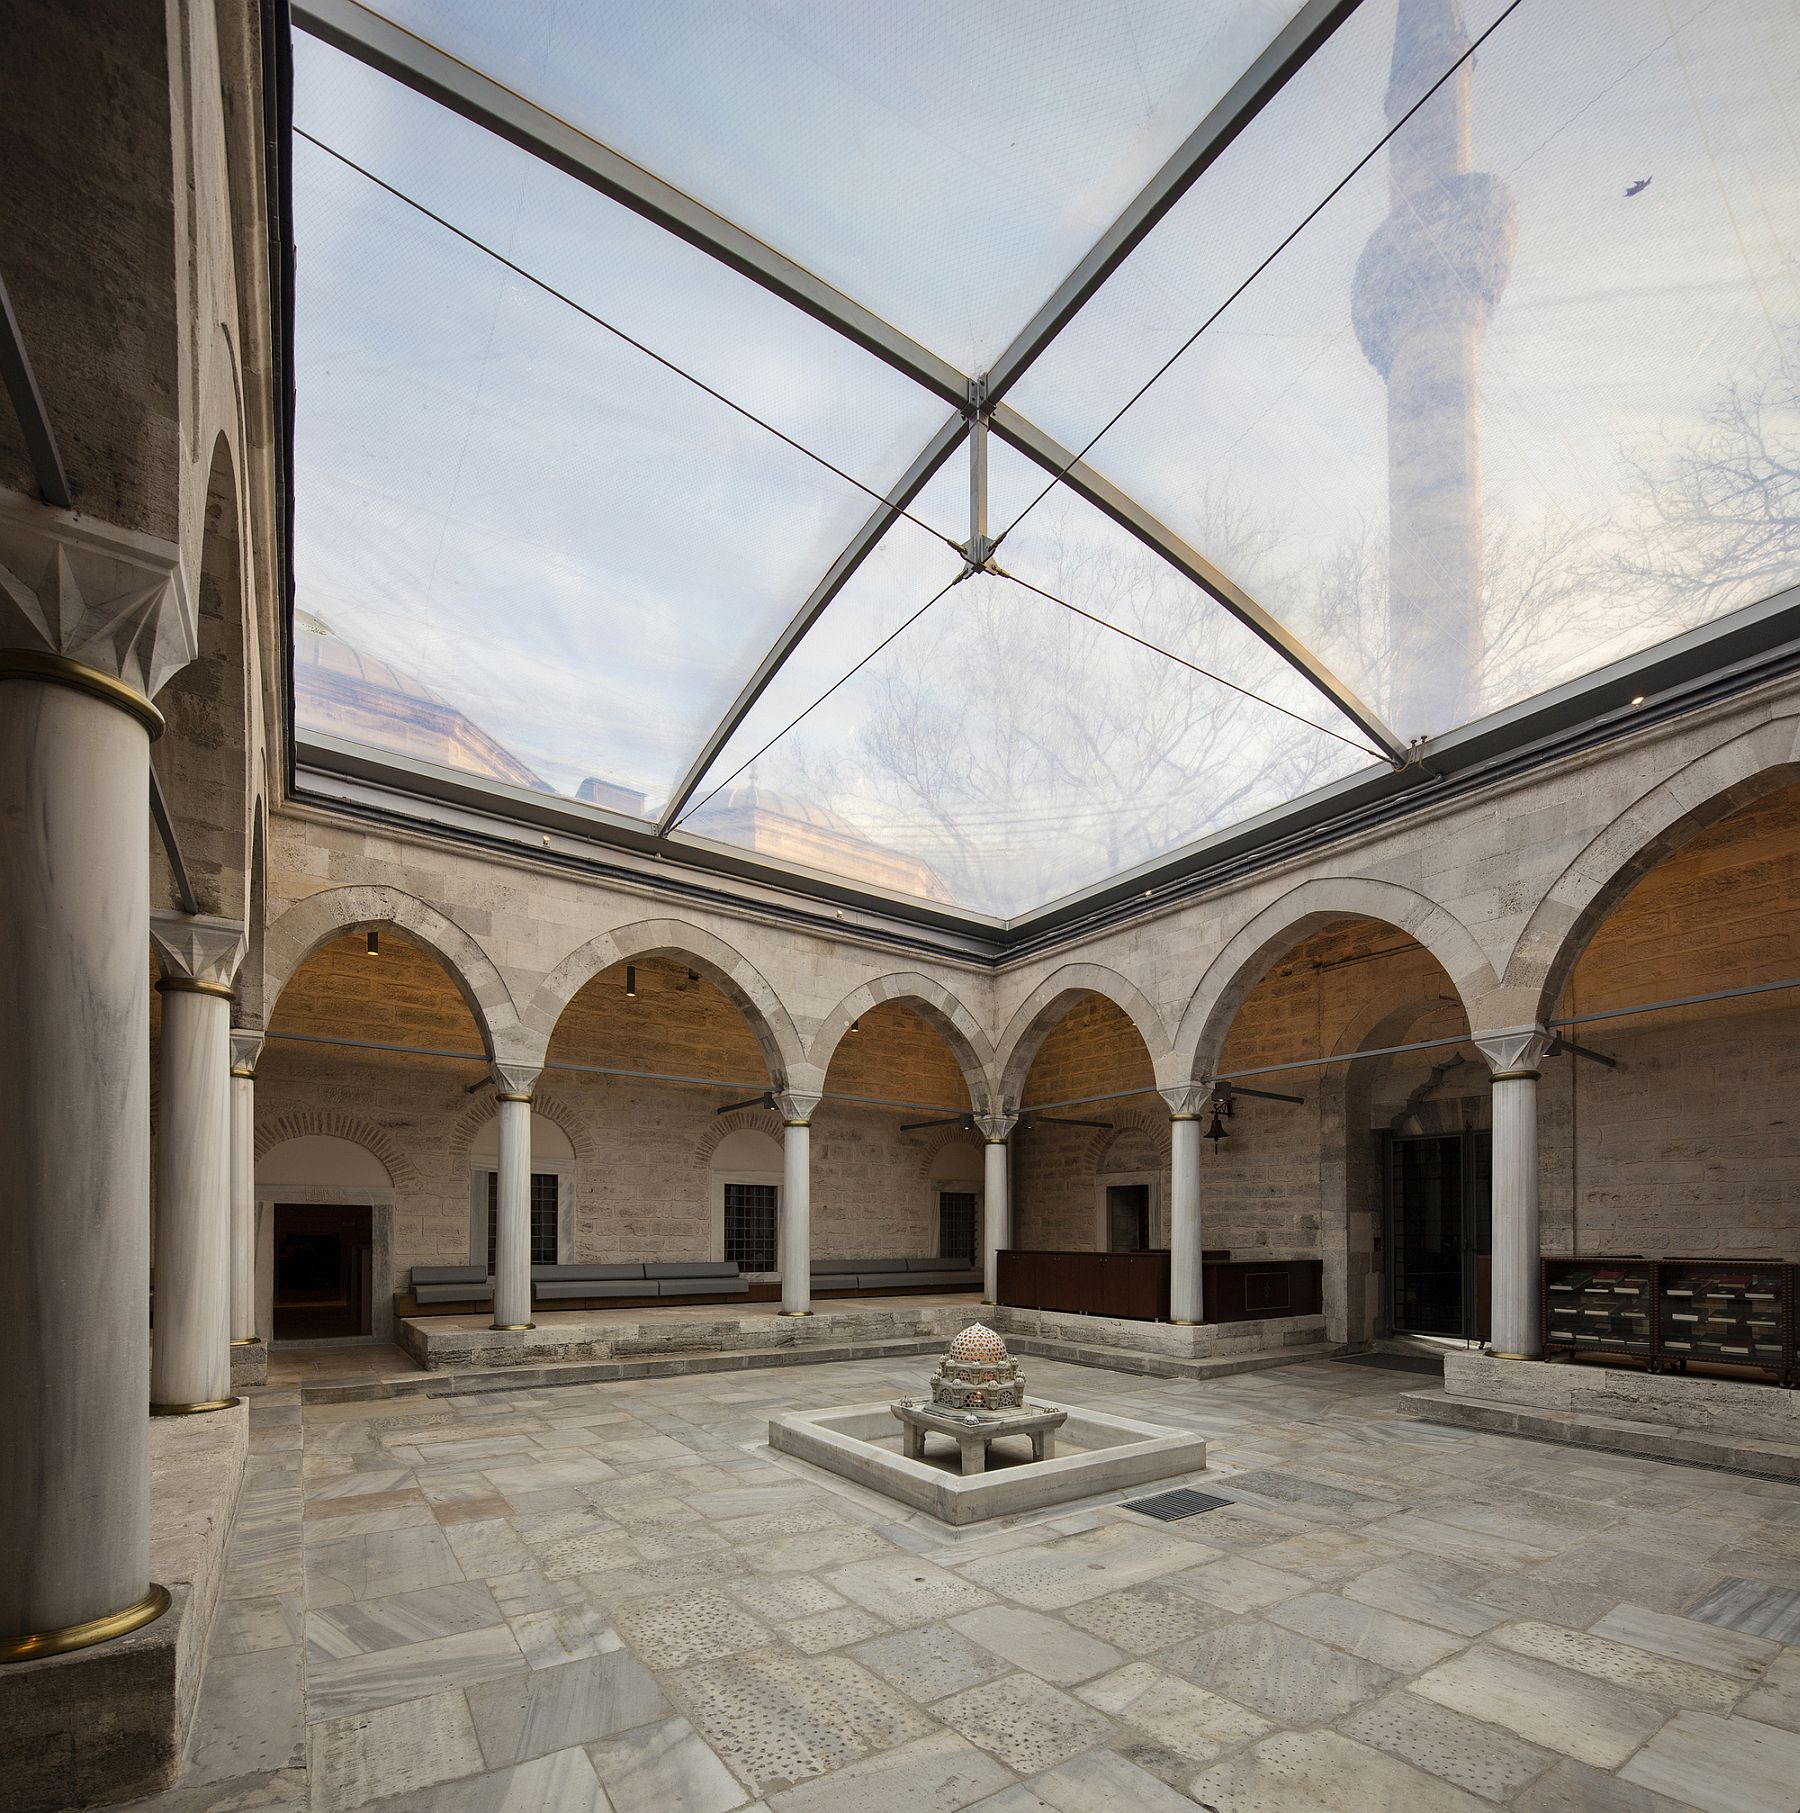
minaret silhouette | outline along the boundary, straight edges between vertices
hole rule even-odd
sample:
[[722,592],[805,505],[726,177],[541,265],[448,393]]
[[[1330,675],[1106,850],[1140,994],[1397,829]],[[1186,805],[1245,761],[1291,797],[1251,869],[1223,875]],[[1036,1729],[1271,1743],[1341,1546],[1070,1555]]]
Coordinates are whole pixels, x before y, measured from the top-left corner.
[[[1471,170],[1470,59],[1463,62],[1389,142],[1390,210],[1358,259],[1351,312],[1363,353],[1388,384],[1388,720],[1406,738],[1445,732],[1472,718],[1481,708],[1483,548],[1479,447],[1479,351],[1484,329],[1510,273],[1515,239],[1513,201],[1501,179]],[[1392,125],[1470,48],[1459,0],[1399,0],[1386,110]]]

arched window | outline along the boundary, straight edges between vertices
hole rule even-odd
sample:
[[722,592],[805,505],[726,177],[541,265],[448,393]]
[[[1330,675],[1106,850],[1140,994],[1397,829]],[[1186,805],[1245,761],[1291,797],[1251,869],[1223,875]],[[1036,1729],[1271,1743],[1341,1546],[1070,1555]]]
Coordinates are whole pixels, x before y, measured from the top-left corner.
[[739,1129],[722,1140],[710,1158],[715,1256],[736,1263],[745,1274],[769,1274],[779,1270],[778,1238],[782,1176],[782,1149],[775,1139],[755,1129]]

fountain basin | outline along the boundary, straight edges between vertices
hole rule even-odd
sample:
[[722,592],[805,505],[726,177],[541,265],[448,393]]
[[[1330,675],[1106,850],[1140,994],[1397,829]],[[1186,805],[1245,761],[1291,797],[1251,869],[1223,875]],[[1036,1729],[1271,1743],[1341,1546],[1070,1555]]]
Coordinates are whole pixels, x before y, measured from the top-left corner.
[[[1003,1438],[990,1450],[989,1470],[961,1477],[926,1459],[912,1459],[898,1451],[895,1416],[888,1401],[785,1414],[770,1419],[769,1445],[955,1526],[1029,1511],[1205,1469],[1206,1443],[1198,1434],[1070,1406],[1058,1435],[1069,1450],[1041,1462],[1020,1458],[998,1466]],[[1029,1438],[1018,1437],[1021,1452],[1029,1452]]]

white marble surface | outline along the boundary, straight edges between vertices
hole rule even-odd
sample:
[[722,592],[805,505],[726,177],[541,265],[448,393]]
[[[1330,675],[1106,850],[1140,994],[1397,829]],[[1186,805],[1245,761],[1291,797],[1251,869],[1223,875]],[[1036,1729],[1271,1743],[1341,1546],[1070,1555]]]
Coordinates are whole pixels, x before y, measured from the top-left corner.
[[518,1328],[532,1321],[530,1278],[530,1137],[531,1109],[529,1100],[503,1099],[498,1104],[494,1322],[497,1328]]
[[0,1495],[0,1635],[50,1630],[117,1611],[141,1599],[149,1586],[146,1316],[149,1170],[148,968],[145,962],[147,731],[118,707],[66,687],[13,679],[0,686],[0,950],[0,1018],[10,1057],[0,1101],[0,1444],[9,1485]]
[[250,1340],[257,1336],[256,1299],[254,1100],[255,1085],[252,1073],[262,1045],[261,1035],[234,1030],[229,1035],[231,1113],[230,1124],[230,1334],[233,1341]]
[[810,1310],[810,1125],[790,1118],[783,1128],[783,1187],[780,1217],[779,1261],[782,1287],[781,1306],[784,1313],[794,1314]]

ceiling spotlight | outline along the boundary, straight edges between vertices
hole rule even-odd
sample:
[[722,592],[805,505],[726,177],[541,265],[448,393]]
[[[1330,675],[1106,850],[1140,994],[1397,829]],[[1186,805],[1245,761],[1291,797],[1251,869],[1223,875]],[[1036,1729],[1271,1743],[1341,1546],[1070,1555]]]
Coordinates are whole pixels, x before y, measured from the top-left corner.
[[1637,695],[1631,698],[1630,703],[1634,707],[1643,705],[1645,701],[1645,695]]
[[635,965],[628,965],[626,970],[625,991],[626,998],[635,1000],[638,996]]
[[851,1034],[860,1032],[860,1018],[853,1020],[848,1030]]
[[366,937],[366,953],[368,957],[374,958],[380,956],[379,945],[379,933],[375,930],[369,930]]

